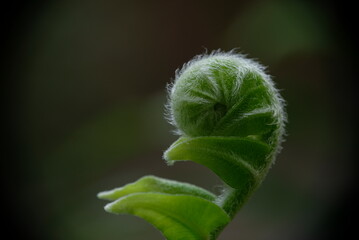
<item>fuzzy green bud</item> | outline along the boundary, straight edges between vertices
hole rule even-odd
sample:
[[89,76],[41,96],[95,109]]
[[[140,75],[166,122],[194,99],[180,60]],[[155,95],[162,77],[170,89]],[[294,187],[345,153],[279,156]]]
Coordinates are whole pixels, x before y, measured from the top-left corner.
[[269,75],[265,73],[263,66],[239,54],[215,52],[209,55],[199,56],[185,65],[182,69],[176,72],[176,79],[170,88],[168,105],[171,124],[176,126],[180,134],[188,137],[209,136],[236,136],[245,137],[250,136],[256,139],[261,140],[273,146],[279,146],[280,139],[283,132],[284,117],[282,101]]

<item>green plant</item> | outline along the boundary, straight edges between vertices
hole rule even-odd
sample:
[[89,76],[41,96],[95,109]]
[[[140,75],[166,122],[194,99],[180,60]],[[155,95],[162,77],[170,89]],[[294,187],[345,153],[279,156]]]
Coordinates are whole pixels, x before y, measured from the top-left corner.
[[263,180],[272,164],[279,150],[284,130],[285,114],[283,110],[283,101],[270,78],[264,71],[263,67],[257,63],[233,52],[225,53],[217,51],[208,55],[198,56],[184,66],[181,70],[176,72],[176,79],[169,89],[168,115],[171,123],[175,126],[180,137],[164,154],[164,158],[170,166],[177,161],[190,160],[203,165],[210,169],[222,179],[224,183],[223,192],[217,196],[199,187],[193,185],[151,176],[144,177],[135,182],[113,190],[99,193],[98,198],[114,201],[105,206],[106,211],[119,214],[133,214],[148,221],[161,231],[166,238],[171,240],[186,239],[215,239]]

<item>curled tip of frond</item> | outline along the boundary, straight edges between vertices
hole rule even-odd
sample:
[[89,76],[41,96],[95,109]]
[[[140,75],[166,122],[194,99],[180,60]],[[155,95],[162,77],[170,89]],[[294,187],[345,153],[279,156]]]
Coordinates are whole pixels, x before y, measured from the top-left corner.
[[[267,107],[273,110],[273,114],[279,127],[277,133],[281,137],[284,133],[284,124],[286,120],[286,116],[283,110],[285,104],[274,84],[270,75],[266,73],[266,68],[256,61],[249,58],[244,54],[239,52],[239,49],[234,49],[228,52],[227,53],[220,49],[209,52],[204,53],[196,56],[191,60],[186,63],[180,68],[176,70],[174,81],[167,86],[168,98],[168,103],[165,108],[166,109],[165,116],[168,121],[178,129],[176,134],[191,136],[201,134],[210,134],[211,130],[196,131],[197,127],[201,128],[210,126],[214,128],[218,119],[224,117],[215,112],[211,115],[210,111],[212,106],[218,106],[225,105],[221,108],[229,111],[236,103],[228,102],[232,99],[240,100],[240,93],[245,97],[246,93],[240,91],[241,85],[245,78],[251,75],[259,77],[264,85],[271,96],[272,105]],[[186,111],[180,106],[190,106],[191,115],[183,116]],[[236,79],[223,79],[234,75]],[[188,124],[193,126],[187,127]],[[178,104],[182,101],[182,105]],[[196,109],[193,105],[197,105]],[[180,111],[181,113],[175,112]]]

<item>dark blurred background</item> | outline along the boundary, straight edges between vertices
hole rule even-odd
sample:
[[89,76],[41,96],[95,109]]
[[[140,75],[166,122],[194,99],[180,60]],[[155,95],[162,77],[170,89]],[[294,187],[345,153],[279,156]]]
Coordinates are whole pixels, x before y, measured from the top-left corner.
[[221,235],[220,240],[295,240],[340,239],[346,234],[355,232],[357,215],[356,164],[353,156],[354,114],[357,110],[354,102],[354,29],[351,24],[355,17],[354,6],[344,2],[287,0],[219,1],[157,1],[73,0],[53,1],[14,1],[3,7],[3,64],[4,130],[1,174],[3,187],[2,234],[10,233],[10,239],[99,240],[163,239],[158,231],[141,219],[131,216],[117,216],[106,213],[103,208],[106,202],[96,199],[97,192],[124,185],[148,174],[194,183],[217,193],[220,182],[216,176],[204,167],[188,162],[167,167],[161,158],[163,151],[177,138],[170,132],[174,129],[166,122],[163,116],[166,99],[166,86],[174,76],[175,70],[195,55],[220,48],[226,51],[235,48],[266,65],[286,101],[289,120],[287,128],[288,135],[283,150],[262,186]]

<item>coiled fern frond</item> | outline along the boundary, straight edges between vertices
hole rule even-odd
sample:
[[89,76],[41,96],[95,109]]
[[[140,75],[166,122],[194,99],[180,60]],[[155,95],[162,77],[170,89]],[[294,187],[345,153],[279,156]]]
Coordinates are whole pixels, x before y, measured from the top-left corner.
[[175,126],[180,137],[164,154],[164,158],[170,166],[177,161],[192,161],[207,167],[217,175],[224,183],[224,192],[218,196],[199,187],[186,183],[149,176],[142,178],[136,182],[110,191],[99,193],[98,197],[112,201],[105,208],[107,212],[122,214],[132,214],[145,219],[159,229],[168,240],[187,239],[215,239],[263,180],[274,161],[277,154],[280,150],[286,116],[284,111],[283,102],[269,75],[265,73],[264,67],[240,54],[232,52],[226,53],[216,51],[211,54],[198,56],[183,66],[182,70],[177,70],[175,79],[169,88],[168,117],[171,123]]

